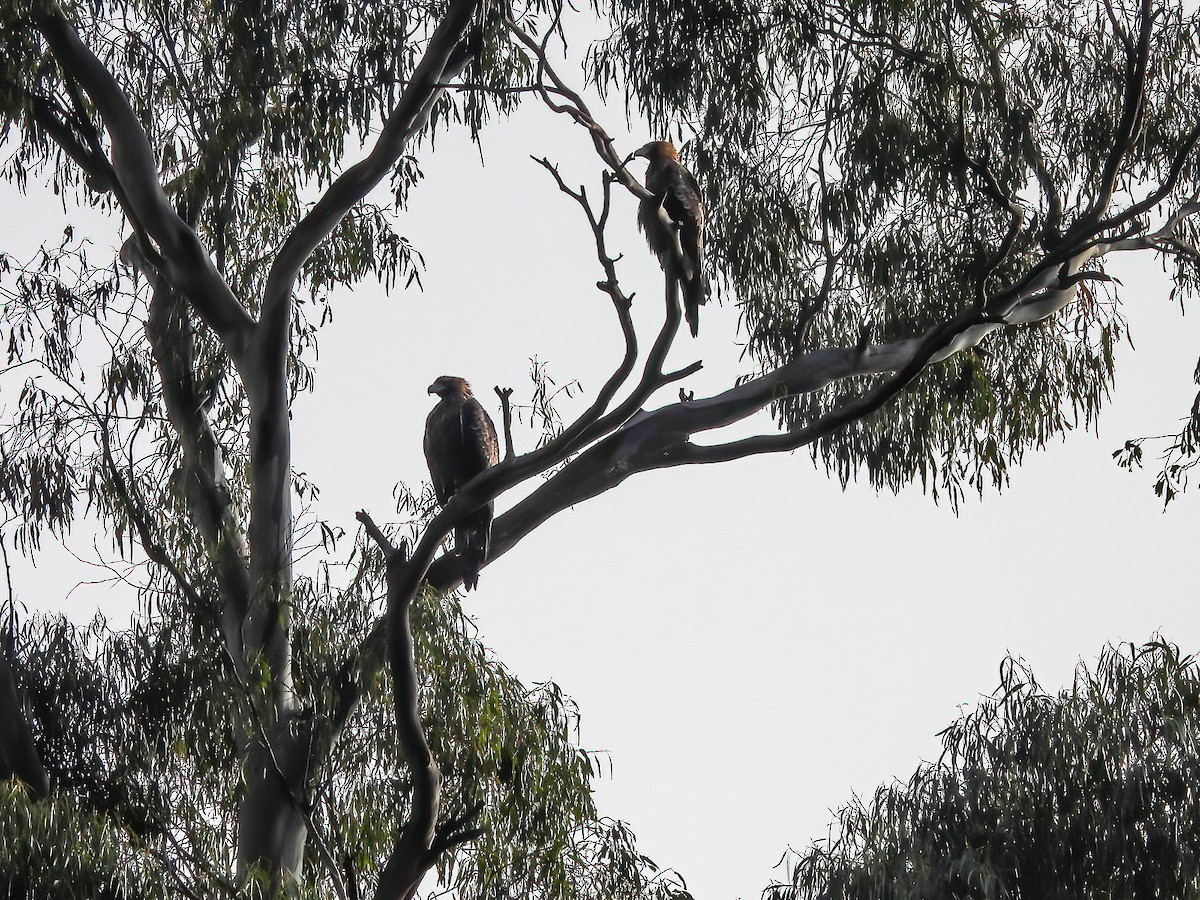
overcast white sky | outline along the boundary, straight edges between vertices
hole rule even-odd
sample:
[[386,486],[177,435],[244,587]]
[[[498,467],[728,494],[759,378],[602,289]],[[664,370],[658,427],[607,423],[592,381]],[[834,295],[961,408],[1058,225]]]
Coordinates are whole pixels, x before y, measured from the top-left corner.
[[[616,490],[557,517],[484,572],[467,604],[488,644],[526,682],[556,679],[581,705],[584,745],[611,752],[613,775],[598,786],[603,812],[631,822],[647,855],[682,872],[702,900],[758,896],[784,850],[824,835],[830,808],[937,755],[937,732],[998,681],[998,664],[1007,651],[1025,656],[1047,688],[1066,685],[1078,658],[1092,659],[1106,640],[1144,641],[1157,631],[1191,651],[1200,646],[1194,579],[1199,497],[1185,496],[1164,514],[1147,472],[1127,474],[1109,456],[1127,437],[1171,431],[1191,405],[1199,334],[1195,314],[1182,318],[1159,268],[1147,257],[1139,265],[1110,267],[1123,281],[1136,352],[1121,348],[1116,394],[1097,437],[1083,432],[1030,457],[1006,492],[967,503],[958,518],[914,489],[896,497],[855,485],[845,492],[814,468],[805,453],[637,476]],[[529,357],[539,356],[561,382],[577,377],[590,396],[620,355],[619,334],[606,297],[592,287],[599,276],[585,223],[528,156],[545,154],[563,163],[571,182],[592,177],[597,168],[586,135],[531,104],[485,136],[486,169],[462,137],[445,135],[421,162],[427,176],[400,223],[426,257],[425,289],[384,293],[372,285],[340,298],[321,343],[317,391],[295,407],[295,464],[320,484],[322,516],[352,531],[357,507],[388,519],[394,482],[426,478],[421,441],[429,381],[442,373],[466,376],[498,420],[492,384],[509,385],[527,400]],[[129,614],[131,599],[110,587],[83,587],[64,597],[78,576],[57,554],[18,575],[17,594],[26,604],[88,620],[98,607],[118,621]],[[736,310],[704,308],[700,340],[680,339],[676,362],[704,359],[705,369],[685,384],[700,396],[722,388],[751,366],[739,360]],[[622,276],[648,329],[660,316],[661,277],[635,230],[632,198],[620,199]],[[0,232],[5,248],[28,240],[34,224],[58,220],[50,197],[20,199],[4,193],[10,214]],[[641,133],[621,138],[626,153],[649,137]],[[517,430],[518,449],[532,447],[534,432]],[[616,131],[624,115],[611,111],[605,122]]]

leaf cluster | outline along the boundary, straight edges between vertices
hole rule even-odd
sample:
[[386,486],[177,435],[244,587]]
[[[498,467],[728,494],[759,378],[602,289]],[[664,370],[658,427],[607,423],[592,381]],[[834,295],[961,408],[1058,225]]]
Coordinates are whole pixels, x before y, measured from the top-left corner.
[[[1105,178],[1126,109],[1138,9],[1136,4],[964,2],[668,0],[647,4],[617,1],[610,4],[615,30],[590,56],[590,75],[601,88],[620,90],[659,135],[674,131],[688,140],[684,154],[709,196],[709,253],[723,294],[738,305],[747,334],[746,351],[765,372],[816,348],[916,337],[1017,282],[1036,259],[1100,206],[1101,215],[1139,198],[1167,180],[1189,131],[1197,126],[1200,18],[1177,3],[1154,3],[1150,55],[1137,137],[1122,155],[1109,198]],[[896,488],[916,480],[951,501],[988,483],[999,484],[1026,450],[1096,416],[1113,379],[1111,346],[1121,338],[1120,291],[1112,284],[1102,291],[1083,291],[1065,326],[1005,339],[990,355],[927,372],[900,403],[821,442],[817,459],[844,479],[865,475],[874,486]],[[775,408],[782,429],[798,428],[847,399],[845,387]],[[1194,153],[1184,159],[1164,211],[1200,189],[1200,163]],[[1194,252],[1165,252],[1181,293],[1195,290],[1199,272]]]
[[1081,664],[1071,687],[1053,694],[1043,691],[1024,662],[1010,657],[1002,663],[1000,687],[944,732],[941,760],[921,767],[907,782],[882,787],[868,800],[857,800],[839,810],[829,838],[792,859],[790,878],[767,893],[774,900],[985,898],[991,900],[1056,897],[1188,897],[1200,887],[1200,802],[1194,789],[1200,768],[1200,664],[1158,638],[1144,646],[1108,645],[1090,668]]
[[[442,774],[441,824],[458,822],[475,830],[474,838],[439,863],[440,881],[463,898],[529,897],[550,900],[585,900],[589,898],[660,898],[682,889],[681,882],[638,851],[627,825],[600,817],[591,798],[592,780],[601,774],[601,759],[578,745],[578,713],[571,699],[553,682],[526,687],[481,642],[455,595],[425,592],[413,606],[412,618],[423,725]],[[348,859],[362,884],[371,884],[410,805],[411,777],[393,738],[391,678],[380,667],[351,715],[314,790],[317,802],[314,812],[327,853],[337,860]],[[373,548],[359,546],[363,574],[343,591],[304,576],[297,580],[295,609],[297,689],[314,699],[312,718],[319,723],[339,707],[338,661],[359,650],[358,642],[376,620],[372,597],[381,595],[382,562]],[[310,848],[311,872],[325,876],[317,846]]]

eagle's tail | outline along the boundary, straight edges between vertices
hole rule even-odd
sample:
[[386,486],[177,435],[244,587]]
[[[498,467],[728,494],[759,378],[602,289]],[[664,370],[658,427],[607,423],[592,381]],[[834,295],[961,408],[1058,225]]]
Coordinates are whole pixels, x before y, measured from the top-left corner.
[[682,288],[685,318],[689,327],[692,337],[698,337],[699,306],[706,301],[703,278],[697,271],[692,278],[682,280]]
[[490,547],[490,533],[494,507],[492,503],[488,503],[457,528],[455,533],[456,549],[461,562],[462,579],[465,590],[469,591],[477,587],[481,568],[485,565]]
[[698,337],[699,307],[707,302],[710,294],[710,284],[704,272],[697,267],[691,278],[680,279],[685,318],[693,337]]

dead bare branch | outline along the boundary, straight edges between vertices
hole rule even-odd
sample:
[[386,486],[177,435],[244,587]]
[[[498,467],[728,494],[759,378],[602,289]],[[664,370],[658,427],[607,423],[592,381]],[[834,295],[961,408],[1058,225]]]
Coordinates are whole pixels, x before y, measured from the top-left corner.
[[512,433],[512,420],[511,397],[513,392],[512,388],[501,388],[495,385],[494,390],[500,400],[502,408],[502,427],[505,445],[505,460],[510,459],[514,456]]

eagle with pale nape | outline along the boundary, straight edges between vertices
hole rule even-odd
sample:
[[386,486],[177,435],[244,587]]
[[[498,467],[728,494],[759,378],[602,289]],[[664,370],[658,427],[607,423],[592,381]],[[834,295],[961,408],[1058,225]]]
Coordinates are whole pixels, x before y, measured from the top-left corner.
[[663,209],[676,226],[686,266],[679,278],[683,299],[685,317],[693,338],[698,334],[698,307],[707,301],[707,284],[703,271],[703,236],[705,225],[705,208],[700,188],[695,178],[681,163],[679,154],[671,141],[651,141],[634,153],[635,157],[646,158],[649,162],[644,185],[653,196],[642,201],[639,207],[639,222],[653,251],[664,263],[674,255],[674,236],[665,232],[658,210]]
[[[438,503],[444,507],[459,489],[480,473],[499,462],[498,434],[490,417],[473,395],[469,383],[461,377],[441,376],[429,386],[428,393],[438,395],[439,401],[427,417],[424,441],[424,450]],[[463,584],[467,591],[477,587],[480,570],[487,560],[494,503],[490,501],[466,517],[455,529],[455,547],[461,563]]]

